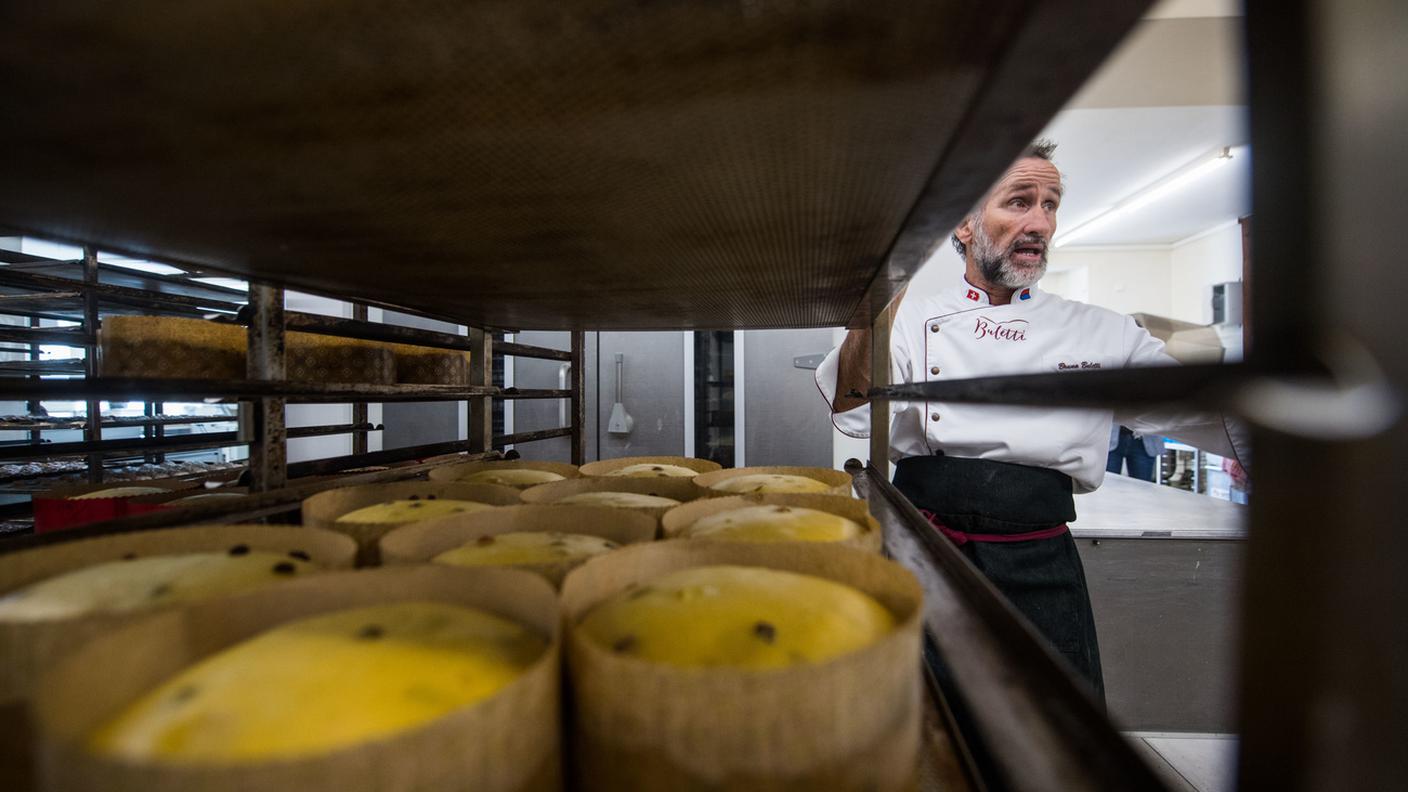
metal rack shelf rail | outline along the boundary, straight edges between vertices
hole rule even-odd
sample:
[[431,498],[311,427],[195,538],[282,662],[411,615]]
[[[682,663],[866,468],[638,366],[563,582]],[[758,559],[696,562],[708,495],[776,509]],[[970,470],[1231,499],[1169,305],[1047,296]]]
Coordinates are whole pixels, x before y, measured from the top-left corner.
[[[48,259],[0,250],[0,314],[29,318],[31,327],[0,327],[0,341],[23,345],[12,352],[28,352],[28,359],[1,363],[0,400],[26,401],[30,415],[0,417],[0,430],[28,431],[29,440],[0,443],[0,462],[86,457],[90,481],[101,481],[106,462],[135,457],[159,461],[167,453],[247,446],[251,456],[249,477],[256,490],[279,489],[289,476],[328,475],[349,468],[455,453],[485,454],[509,446],[564,436],[580,438],[582,423],[538,431],[479,437],[367,454],[366,434],[384,428],[367,420],[368,402],[460,401],[492,410],[492,399],[568,399],[580,403],[580,389],[502,389],[488,383],[493,354],[571,361],[573,352],[516,344],[495,344],[473,357],[474,385],[387,385],[289,382],[283,379],[271,351],[282,346],[282,334],[289,330],[448,349],[473,350],[476,331],[464,336],[366,321],[366,306],[355,304],[353,320],[282,310],[282,289],[252,285],[248,292],[193,280],[205,273],[154,274],[101,263],[94,246],[85,246],[82,261]],[[100,316],[134,311],[164,315],[193,316],[248,325],[251,378],[242,380],[187,380],[97,377],[94,365]],[[354,455],[285,466],[286,443],[291,438],[352,434]],[[288,403],[352,403],[351,423],[284,428],[281,411]],[[184,401],[239,404],[238,415],[160,416],[161,404]],[[120,398],[145,401],[147,416],[104,416],[94,422],[87,417],[101,414],[101,402]],[[84,417],[50,417],[38,408],[45,400],[85,401]],[[40,344],[84,348],[85,358],[56,361],[39,360]],[[237,429],[168,436],[166,427],[234,422]],[[48,430],[82,430],[83,441],[54,443],[43,435]],[[102,439],[102,428],[142,428],[142,437]],[[38,328],[39,319],[79,322],[77,327]],[[26,480],[42,480],[48,473],[24,474]],[[572,447],[580,457],[580,439]]]

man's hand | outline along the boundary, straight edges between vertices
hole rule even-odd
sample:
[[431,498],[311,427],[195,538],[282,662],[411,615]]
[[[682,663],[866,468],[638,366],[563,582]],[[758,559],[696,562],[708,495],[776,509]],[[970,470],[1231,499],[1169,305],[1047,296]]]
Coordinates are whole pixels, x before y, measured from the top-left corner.
[[[850,330],[840,347],[836,390],[832,405],[834,412],[844,412],[869,403],[869,399],[864,394],[871,388],[872,332],[869,328]],[[908,286],[905,286],[886,307],[884,313],[887,325],[892,325]]]

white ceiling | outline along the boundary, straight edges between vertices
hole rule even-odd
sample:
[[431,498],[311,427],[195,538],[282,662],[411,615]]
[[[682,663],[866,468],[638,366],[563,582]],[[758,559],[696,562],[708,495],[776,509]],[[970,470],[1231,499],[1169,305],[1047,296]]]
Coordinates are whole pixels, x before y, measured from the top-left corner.
[[1243,3],[1239,0],[1163,0],[1154,5],[1145,15],[1145,19],[1192,17],[1212,17],[1241,16],[1243,12]]
[[[1066,191],[1058,216],[1058,232],[1076,228],[1126,198],[1193,163],[1210,159],[1214,150],[1226,146],[1241,146],[1247,141],[1244,109],[1232,106],[1202,106],[1068,110],[1059,115],[1044,133],[1059,144],[1054,158],[1065,179]],[[1070,246],[1172,244],[1250,212],[1250,151],[1248,147],[1237,150],[1231,162],[1159,199],[1084,235]]]
[[[1156,6],[1103,68],[1042,133],[1059,144],[1054,160],[1065,176],[1067,189],[1058,218],[1060,229],[1072,229],[1222,146],[1244,146],[1247,142],[1239,3],[1222,0],[1168,0]],[[1243,148],[1230,163],[1148,205],[1095,229],[1064,249],[1099,246],[1169,245],[1226,223],[1250,212],[1250,148]]]

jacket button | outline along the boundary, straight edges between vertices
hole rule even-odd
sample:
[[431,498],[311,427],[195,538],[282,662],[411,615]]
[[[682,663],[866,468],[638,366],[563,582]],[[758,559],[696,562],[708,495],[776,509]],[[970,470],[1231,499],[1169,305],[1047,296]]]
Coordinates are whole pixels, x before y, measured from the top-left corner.
[[941,370],[939,366],[934,366],[930,368],[930,375],[938,375]]
[[936,422],[940,420],[940,414],[936,412],[931,414],[931,420]]
[[936,333],[940,331],[940,326],[938,323],[934,323],[930,325],[930,331]]

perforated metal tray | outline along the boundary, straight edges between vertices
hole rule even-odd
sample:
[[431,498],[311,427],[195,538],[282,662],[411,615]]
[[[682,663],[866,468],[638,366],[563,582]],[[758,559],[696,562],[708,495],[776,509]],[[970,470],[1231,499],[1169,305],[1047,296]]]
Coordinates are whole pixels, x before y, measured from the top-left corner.
[[890,296],[1019,149],[1069,97],[1136,19],[1144,2],[885,2],[551,2],[292,0],[187,3],[91,1],[5,4],[0,11],[0,84],[10,113],[0,132],[0,225],[151,257],[165,257],[301,289],[416,310],[466,323],[508,328],[808,327],[862,322]]

